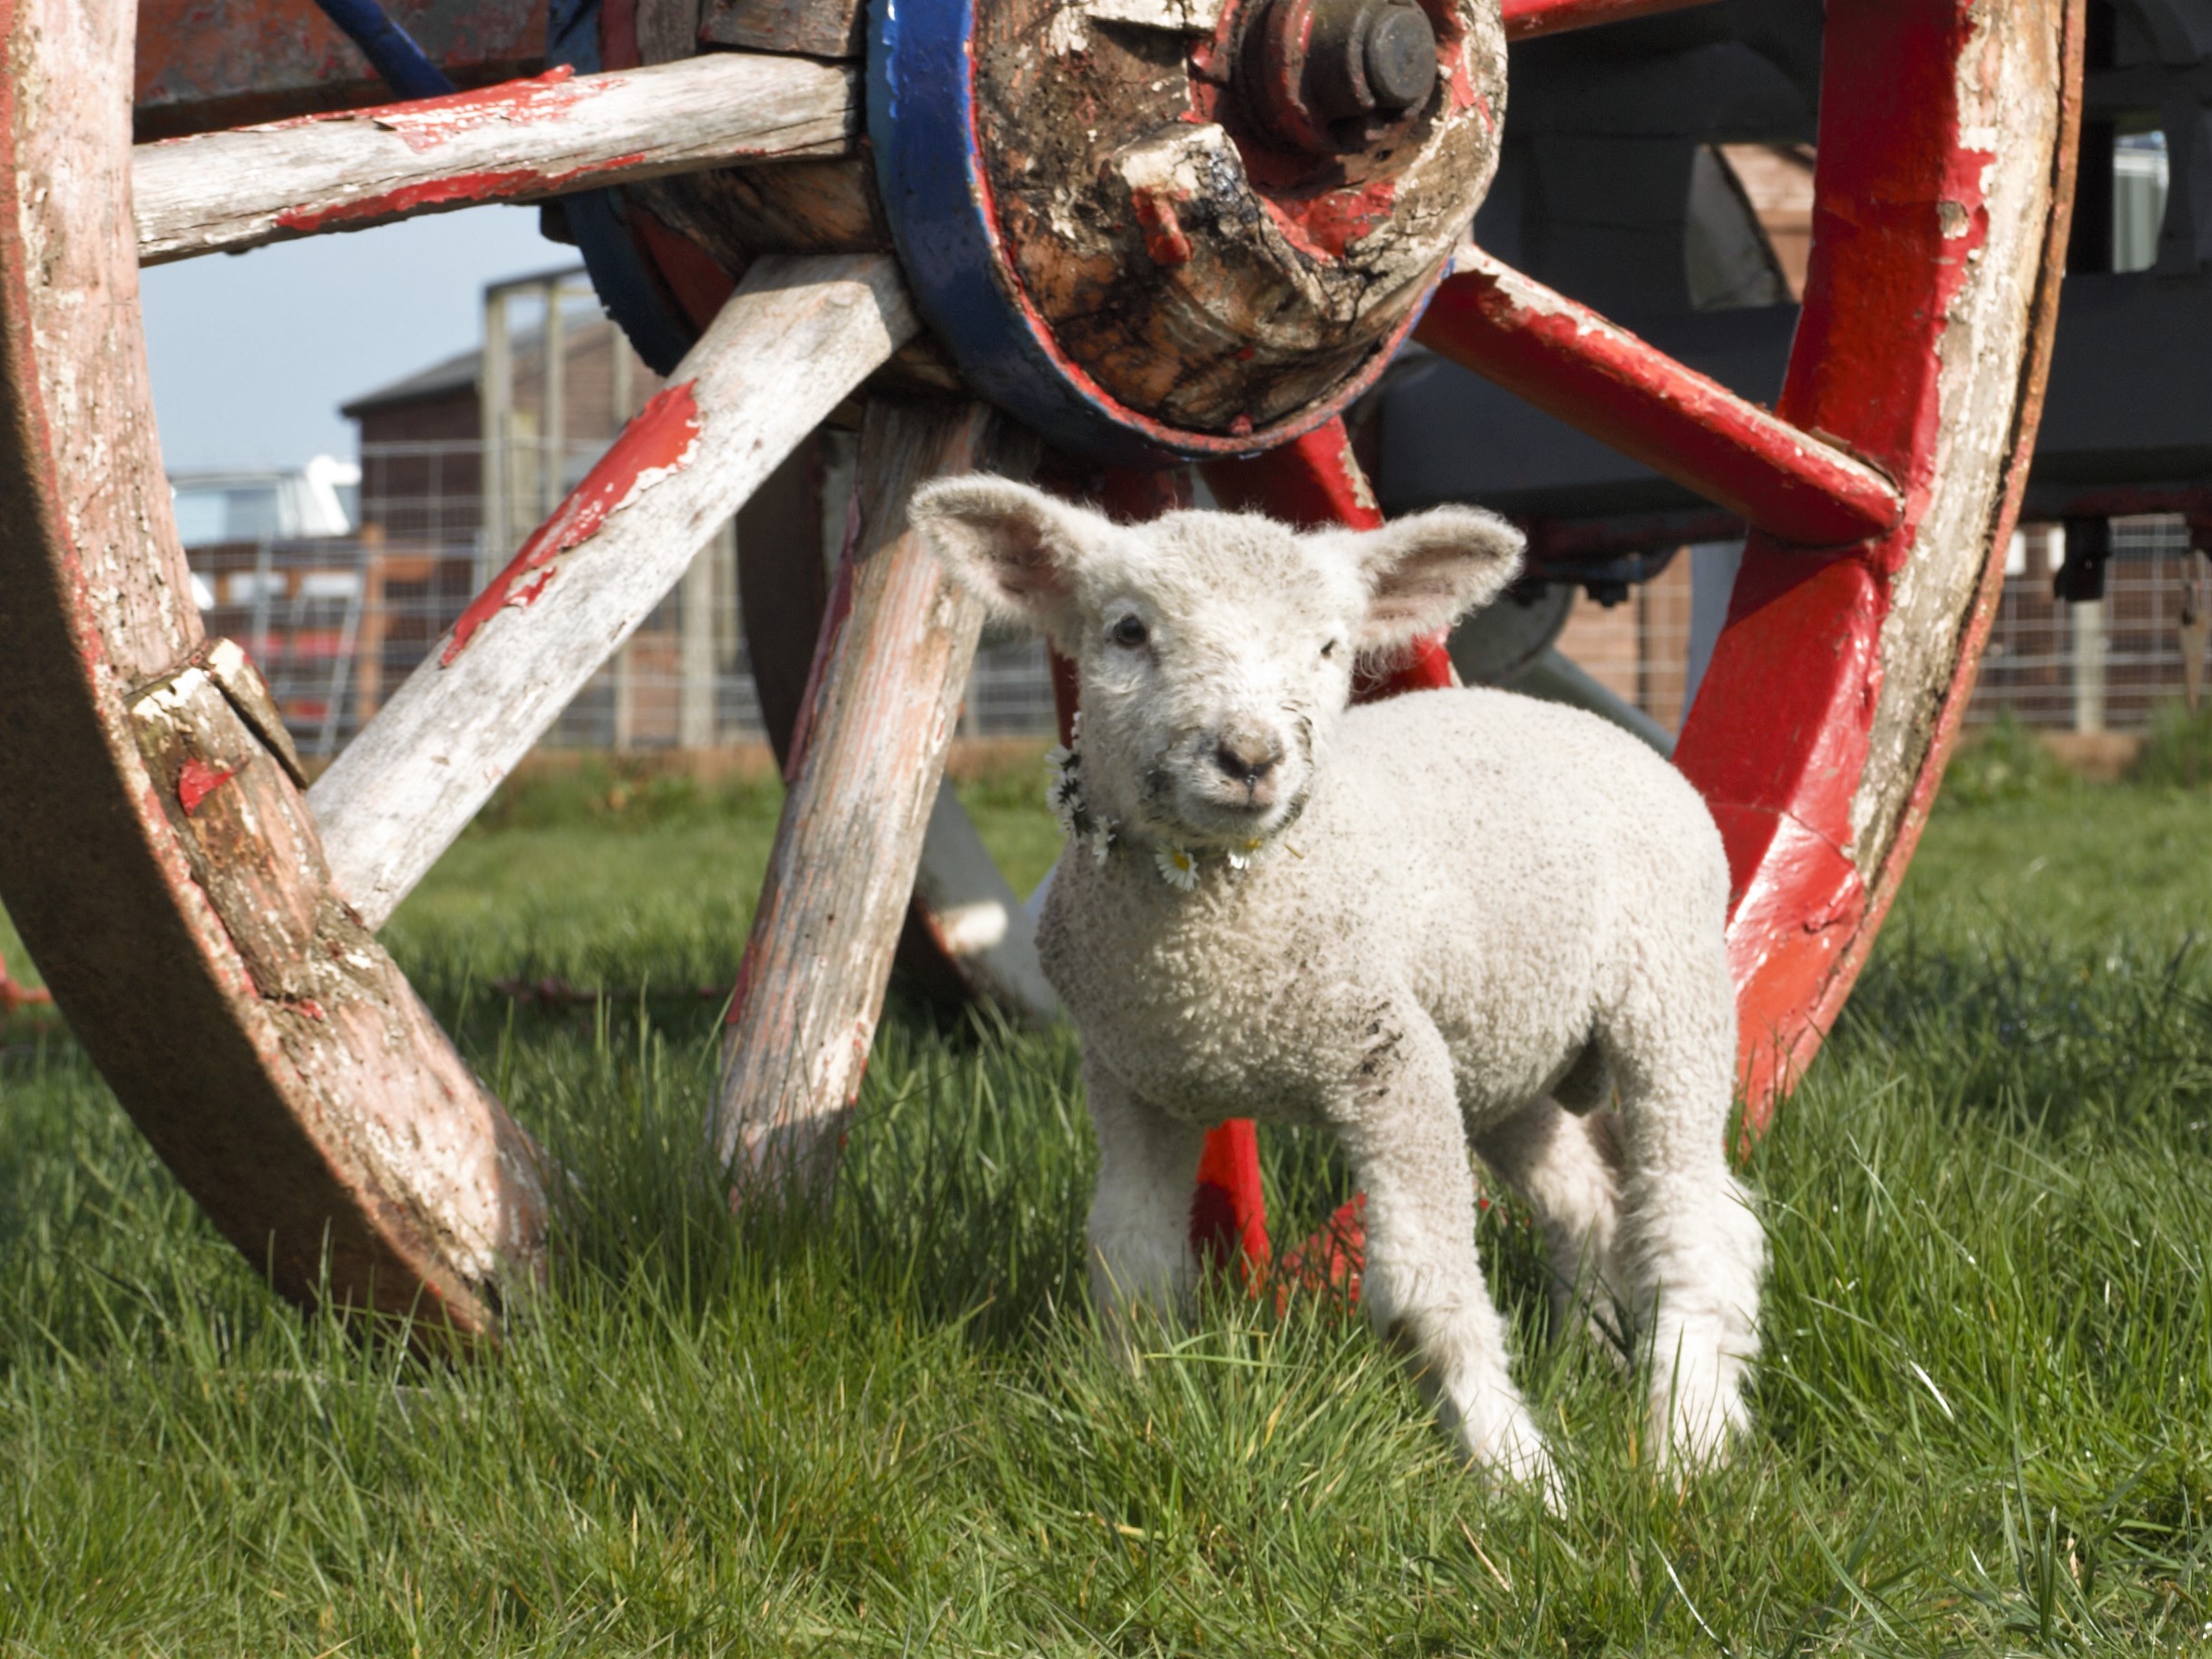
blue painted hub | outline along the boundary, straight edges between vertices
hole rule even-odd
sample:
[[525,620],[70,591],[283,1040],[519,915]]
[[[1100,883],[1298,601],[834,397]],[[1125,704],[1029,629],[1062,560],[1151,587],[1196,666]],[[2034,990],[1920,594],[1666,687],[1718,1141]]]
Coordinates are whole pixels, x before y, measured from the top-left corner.
[[[1153,468],[1178,460],[1249,455],[1274,448],[1322,424],[1370,383],[1391,354],[1395,340],[1376,351],[1368,369],[1306,407],[1255,432],[1236,435],[1177,427],[1143,415],[1116,399],[1057,346],[1047,322],[1026,303],[990,209],[991,187],[980,154],[974,75],[975,0],[871,0],[866,115],[881,196],[915,302],[973,388],[1063,448],[1110,465]],[[1426,294],[1396,334],[1402,340],[1426,303]]]
[[973,0],[871,0],[866,120],[875,152],[879,189],[916,306],[954,355],[968,385],[1061,447],[1114,465],[1156,467],[1183,453],[1163,428],[1138,423],[1095,385],[1078,385],[1053,355],[1012,289],[995,229],[983,207],[989,195],[976,148],[969,42],[974,25]]
[[[620,190],[610,188],[576,194],[563,198],[567,223],[604,308],[628,337],[642,360],[659,375],[669,375],[698,336],[641,251],[627,225]],[[548,11],[547,65],[567,65],[582,75],[601,71],[600,0],[553,0]]]

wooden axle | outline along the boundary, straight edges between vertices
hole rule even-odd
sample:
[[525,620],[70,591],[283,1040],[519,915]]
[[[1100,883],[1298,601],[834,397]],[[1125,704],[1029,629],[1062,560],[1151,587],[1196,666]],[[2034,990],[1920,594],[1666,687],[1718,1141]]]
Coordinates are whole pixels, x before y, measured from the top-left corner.
[[796,766],[732,1004],[719,1099],[709,1128],[714,1159],[731,1177],[733,1204],[758,1185],[791,1189],[826,1175],[861,1082],[983,618],[979,604],[956,587],[906,518],[914,489],[933,477],[986,468],[1026,474],[1034,447],[1006,435],[986,405],[906,404],[876,398],[866,409],[859,457],[860,530],[842,560],[817,650],[809,696],[792,740]]
[[475,92],[246,127],[137,146],[132,168],[141,263],[149,265],[491,203],[534,201],[587,187],[727,165],[845,155],[856,145],[861,95],[856,70],[789,56],[722,53],[622,73],[577,76],[566,68]]

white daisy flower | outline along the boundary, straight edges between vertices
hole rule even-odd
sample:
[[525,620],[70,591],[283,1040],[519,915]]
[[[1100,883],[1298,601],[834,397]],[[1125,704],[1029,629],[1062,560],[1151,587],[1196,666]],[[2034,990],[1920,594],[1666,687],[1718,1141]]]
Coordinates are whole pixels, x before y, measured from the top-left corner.
[[1250,868],[1266,850],[1266,844],[1263,838],[1255,837],[1226,852],[1226,861],[1232,868],[1241,871]]
[[1064,835],[1072,836],[1076,833],[1076,817],[1081,806],[1082,798],[1079,782],[1072,776],[1063,775],[1047,791],[1046,803],[1059,823]]
[[1180,891],[1187,892],[1195,889],[1198,877],[1198,864],[1196,855],[1186,849],[1176,847],[1165,847],[1156,850],[1155,862],[1159,874],[1167,884]]
[[1094,827],[1090,834],[1089,844],[1094,862],[1102,866],[1106,863],[1113,845],[1114,836],[1110,826],[1101,824]]
[[1044,758],[1046,765],[1056,775],[1064,773],[1075,761],[1076,755],[1072,748],[1062,745],[1056,745],[1047,751]]

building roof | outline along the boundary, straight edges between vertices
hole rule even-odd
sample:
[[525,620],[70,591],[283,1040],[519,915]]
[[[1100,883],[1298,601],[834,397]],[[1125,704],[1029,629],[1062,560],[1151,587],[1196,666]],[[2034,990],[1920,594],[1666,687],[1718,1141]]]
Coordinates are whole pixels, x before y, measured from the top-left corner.
[[370,391],[341,405],[339,414],[352,420],[383,408],[475,389],[479,383],[481,351],[473,349],[455,355],[390,384]]
[[[482,350],[473,348],[437,362],[399,380],[371,390],[340,405],[340,415],[352,419],[383,409],[475,389],[480,384]],[[515,330],[510,336],[510,349],[518,365],[543,351],[544,330],[535,325]],[[565,331],[572,346],[607,331],[613,326],[604,315],[570,318]]]

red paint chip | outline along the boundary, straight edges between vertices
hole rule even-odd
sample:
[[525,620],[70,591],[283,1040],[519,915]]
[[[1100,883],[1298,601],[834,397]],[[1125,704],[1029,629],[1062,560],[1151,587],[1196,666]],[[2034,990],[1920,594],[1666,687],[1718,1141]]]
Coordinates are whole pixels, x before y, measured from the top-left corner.
[[462,613],[440,656],[441,666],[451,666],[486,622],[506,606],[527,607],[539,598],[557,571],[556,559],[596,535],[610,516],[647,488],[688,466],[696,450],[700,422],[691,381],[665,387],[634,417],[618,439],[548,520],[533,534],[507,566]]
[[179,801],[188,816],[195,814],[209,795],[237,775],[236,769],[220,769],[195,756],[185,762],[180,770],[176,788]]

